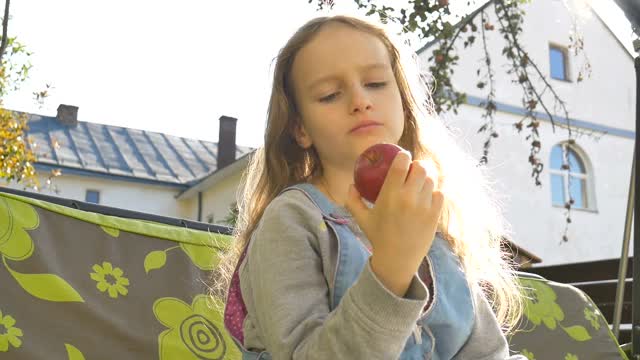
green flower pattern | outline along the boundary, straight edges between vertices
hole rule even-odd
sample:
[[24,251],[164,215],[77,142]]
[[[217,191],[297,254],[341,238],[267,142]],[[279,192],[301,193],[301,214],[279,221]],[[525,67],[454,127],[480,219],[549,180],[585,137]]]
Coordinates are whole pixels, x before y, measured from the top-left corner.
[[565,356],[564,360],[579,360],[577,355],[569,353],[568,352]]
[[525,303],[524,316],[536,326],[542,323],[550,330],[555,330],[558,326],[574,340],[582,342],[590,340],[591,336],[585,327],[577,325],[566,327],[561,324],[565,317],[565,315],[560,306],[556,302],[557,296],[553,288],[541,281],[537,281],[528,279],[521,279],[520,281],[525,293]]
[[[222,310],[223,300],[211,300],[208,296],[201,294],[195,297],[190,305],[176,298],[160,298],[154,302],[153,311],[158,321],[167,328],[158,335],[160,359],[168,360],[181,359],[241,359],[241,354],[224,328]],[[40,224],[38,212],[30,203],[9,197],[0,196],[0,261],[19,286],[29,294],[39,299],[57,302],[84,302],[83,297],[68,283],[58,275],[44,273],[32,274],[19,272],[12,269],[12,262],[23,261],[30,258],[37,250],[30,231],[37,229]],[[179,248],[198,269],[208,271],[214,270],[218,265],[221,253],[230,243],[226,236],[212,233],[205,244],[179,242],[173,247],[148,253],[144,260],[144,266],[147,273],[165,266],[167,252]],[[96,284],[97,290],[113,299],[122,299],[129,294],[130,281],[122,267],[116,267],[110,259],[92,265],[89,276]],[[22,329],[16,326],[16,320],[12,316],[0,311],[0,353],[24,347]],[[122,232],[113,222],[108,225],[96,224],[96,228],[114,240],[121,237]],[[68,360],[85,360],[84,354],[70,343],[63,343]]]
[[22,340],[19,338],[23,336],[22,329],[15,327],[16,321],[12,316],[8,315],[4,315],[0,309],[0,352],[7,352],[10,350],[9,345],[15,348],[20,348],[22,344]]
[[21,261],[31,256],[34,250],[34,245],[32,240],[27,231],[37,228],[39,224],[39,218],[37,213],[31,205],[27,204],[11,199],[0,198],[0,254],[5,258],[16,261]]
[[525,300],[526,304],[525,311],[525,316],[536,325],[540,325],[542,321],[548,329],[552,330],[556,328],[556,324],[564,319],[564,313],[560,307],[556,302],[557,296],[551,287],[541,282],[528,280],[521,280],[526,290],[526,295]]
[[241,355],[224,328],[222,315],[219,311],[222,307],[222,301],[200,294],[195,297],[190,305],[176,298],[160,298],[154,303],[153,310],[158,321],[168,328],[158,336],[160,360],[171,360],[175,359],[192,360],[240,359]]
[[125,296],[129,293],[127,288],[130,284],[129,280],[123,276],[124,272],[119,268],[115,267],[109,262],[104,261],[101,266],[96,264],[91,268],[95,271],[90,274],[91,279],[97,282],[96,286],[99,291],[103,292],[107,292],[110,297],[115,299],[120,295]]
[[594,311],[587,307],[585,307],[584,311],[585,319],[590,322],[592,326],[595,330],[599,330],[600,326],[599,317],[600,313],[597,309]]
[[81,351],[74,346],[70,344],[65,344],[65,347],[67,351],[68,360],[85,360],[85,358]]
[[33,206],[16,200],[0,197],[0,255],[2,262],[7,270],[25,291],[35,297],[43,300],[57,302],[85,302],[74,288],[59,276],[52,274],[26,274],[13,270],[6,259],[13,261],[22,261],[27,259],[34,253],[34,244],[27,230],[32,230],[37,228],[39,224],[39,216]]
[[150,271],[162,268],[166,264],[167,254],[169,251],[180,248],[189,258],[195,266],[202,270],[210,271],[215,269],[217,267],[220,260],[220,254],[224,247],[218,239],[218,235],[212,234],[211,240],[211,244],[195,244],[181,243],[177,246],[171,247],[164,250],[158,250],[149,252],[144,259],[144,268],[147,275]]
[[523,349],[522,351],[522,355],[526,357],[529,360],[536,360],[534,354],[526,349]]
[[106,226],[100,226],[103,231],[111,236],[115,238],[119,237],[120,233],[120,231],[119,229]]

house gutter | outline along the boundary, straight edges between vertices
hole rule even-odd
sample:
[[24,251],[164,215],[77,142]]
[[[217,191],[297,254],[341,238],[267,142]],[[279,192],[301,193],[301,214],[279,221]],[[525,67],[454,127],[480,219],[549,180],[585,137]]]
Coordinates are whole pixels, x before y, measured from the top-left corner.
[[197,207],[198,211],[197,216],[197,221],[201,222],[202,220],[202,192],[198,192],[197,203]]

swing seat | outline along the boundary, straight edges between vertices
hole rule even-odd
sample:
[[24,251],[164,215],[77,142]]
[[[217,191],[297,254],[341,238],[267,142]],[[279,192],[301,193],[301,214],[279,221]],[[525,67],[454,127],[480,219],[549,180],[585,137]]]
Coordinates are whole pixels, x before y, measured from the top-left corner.
[[[220,359],[241,360],[241,355],[223,325],[224,299],[219,294],[212,297],[208,286],[222,252],[232,244],[228,228],[211,226],[199,231],[184,221],[169,225],[165,221],[141,220],[123,210],[0,188],[0,285],[0,358],[20,360],[59,359],[156,359],[165,360]],[[519,331],[509,337],[511,349],[532,359],[586,360],[591,359],[627,359],[613,336],[605,319],[590,298],[573,286],[552,282],[534,274],[518,273],[527,297],[525,314]],[[145,219],[154,219],[147,213]]]

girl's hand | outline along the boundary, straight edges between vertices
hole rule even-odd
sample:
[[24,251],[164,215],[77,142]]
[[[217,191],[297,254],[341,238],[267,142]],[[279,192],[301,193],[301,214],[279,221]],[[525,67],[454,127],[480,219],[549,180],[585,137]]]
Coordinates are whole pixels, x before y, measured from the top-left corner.
[[374,207],[370,209],[366,207],[354,185],[350,185],[349,194],[346,206],[372,245],[371,268],[382,283],[397,296],[404,296],[416,271],[429,250],[433,241],[442,209],[444,197],[440,191],[434,191],[434,182],[428,175],[424,166],[420,161],[412,161],[409,152],[402,151],[397,154],[392,163]]

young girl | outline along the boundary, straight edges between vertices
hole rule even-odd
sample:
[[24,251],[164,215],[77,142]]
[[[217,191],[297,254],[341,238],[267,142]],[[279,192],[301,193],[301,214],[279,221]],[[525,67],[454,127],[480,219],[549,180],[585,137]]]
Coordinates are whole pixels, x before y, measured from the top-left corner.
[[[445,127],[425,108],[424,89],[411,92],[410,82],[420,77],[407,75],[398,50],[380,28],[354,18],[338,16],[313,19],[297,31],[280,52],[276,64],[264,146],[256,152],[245,176],[239,220],[236,230],[236,248],[222,264],[228,293],[224,324],[247,359],[508,359],[508,346],[503,333],[515,324],[520,312],[519,292],[510,267],[500,249],[499,239],[506,234],[505,225],[481,169],[476,166],[476,160],[459,149]],[[375,204],[365,204],[352,184],[355,160],[368,146],[384,142],[397,144],[407,150],[397,155]]]

